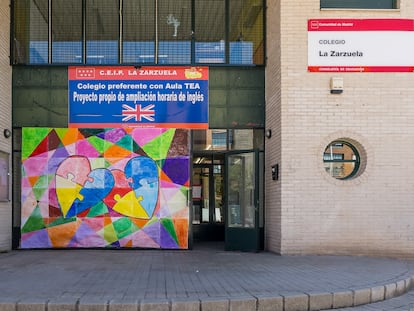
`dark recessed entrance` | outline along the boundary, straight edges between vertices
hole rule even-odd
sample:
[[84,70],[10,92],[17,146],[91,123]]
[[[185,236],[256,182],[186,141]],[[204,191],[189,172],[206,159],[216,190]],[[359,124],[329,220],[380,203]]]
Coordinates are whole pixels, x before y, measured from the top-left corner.
[[193,173],[193,217],[192,221],[193,235],[193,239],[195,243],[203,241],[224,241],[224,181],[224,154],[194,154]]
[[227,250],[256,251],[263,249],[263,229],[264,225],[263,212],[263,131],[248,129],[213,129],[205,131],[193,131],[192,205],[191,210],[192,233],[190,239],[190,244],[196,247],[204,242],[212,242]]

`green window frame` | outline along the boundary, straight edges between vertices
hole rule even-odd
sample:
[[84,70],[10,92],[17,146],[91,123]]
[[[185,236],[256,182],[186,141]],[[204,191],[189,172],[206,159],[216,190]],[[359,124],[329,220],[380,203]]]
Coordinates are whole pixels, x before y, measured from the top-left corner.
[[81,0],[12,0],[11,43],[11,64],[38,65],[121,65],[210,65],[261,66],[265,61],[265,0]]
[[331,176],[337,179],[341,180],[345,180],[353,178],[358,172],[360,167],[360,155],[356,147],[352,144],[348,142],[340,140],[337,140],[330,143],[325,149],[323,156],[323,161],[326,172]]

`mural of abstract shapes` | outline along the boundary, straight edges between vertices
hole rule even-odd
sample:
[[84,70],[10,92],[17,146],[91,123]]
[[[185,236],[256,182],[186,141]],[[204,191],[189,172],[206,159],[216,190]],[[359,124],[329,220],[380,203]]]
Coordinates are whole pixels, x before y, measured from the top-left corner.
[[101,202],[111,191],[114,185],[114,178],[110,170],[102,168],[92,170],[88,175],[88,178],[84,184],[83,184],[78,196],[74,200],[70,208],[65,217],[70,217],[78,215],[89,208],[90,208]]
[[183,249],[188,248],[189,205],[188,200],[190,171],[189,158],[188,131],[179,129],[118,128],[112,129],[37,128],[22,128],[22,179],[21,248],[52,248],[129,247]]
[[[141,208],[140,212],[145,214],[144,218],[148,218],[152,216],[155,209],[158,198],[159,184],[159,179],[157,165],[152,159],[145,157],[135,157],[128,161],[125,167],[125,176],[131,180],[130,185],[136,198],[139,200],[139,204]],[[115,211],[120,204],[120,200],[114,207]]]

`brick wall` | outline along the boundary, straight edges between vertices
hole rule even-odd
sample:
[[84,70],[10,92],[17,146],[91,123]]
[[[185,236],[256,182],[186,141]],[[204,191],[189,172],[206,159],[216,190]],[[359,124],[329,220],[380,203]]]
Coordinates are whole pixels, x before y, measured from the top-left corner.
[[[312,18],[414,18],[414,5],[408,0],[401,0],[401,10],[331,10],[319,11],[319,0],[305,0],[301,1],[282,0],[268,1],[267,22],[267,74],[266,78],[267,128],[272,128],[274,135],[266,144],[266,168],[268,173],[273,163],[280,163],[280,181],[274,182],[266,175],[266,245],[269,250],[284,254],[339,254],[414,257],[414,129],[414,75],[410,73],[351,73],[339,74],[307,72],[307,19]],[[323,151],[330,142],[339,138],[349,139],[358,145],[366,165],[362,175],[352,180],[342,181],[334,179],[325,172],[322,163]],[[344,79],[344,92],[340,95],[330,95],[329,82],[334,75]]]
[[[5,0],[0,0],[0,80],[0,151],[11,155],[11,138],[6,139],[3,134],[3,129],[11,129],[11,69],[9,59],[9,41],[10,17],[9,1]],[[10,250],[11,246],[11,228],[12,218],[11,214],[12,208],[10,202],[0,202],[0,251]],[[11,167],[11,161],[10,159],[9,167]],[[9,177],[9,181],[11,184],[11,180]]]
[[266,154],[265,155],[265,187],[266,191],[265,202],[265,248],[272,250],[280,253],[281,243],[280,237],[281,233],[281,182],[272,180],[271,171],[271,166],[277,164],[281,163],[281,109],[281,74],[280,51],[281,38],[280,37],[280,1],[275,1],[268,4],[267,15],[267,55],[266,78],[266,129],[272,130],[272,136],[265,141]]

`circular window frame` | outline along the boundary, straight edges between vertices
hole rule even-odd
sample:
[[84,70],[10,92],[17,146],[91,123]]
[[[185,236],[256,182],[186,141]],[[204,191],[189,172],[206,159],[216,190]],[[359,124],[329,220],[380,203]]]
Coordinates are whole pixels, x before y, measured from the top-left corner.
[[[330,176],[331,177],[338,180],[348,180],[354,178],[354,176],[358,173],[360,166],[361,160],[360,155],[358,150],[353,144],[348,141],[342,139],[340,140],[336,140],[332,141],[325,147],[323,159],[324,167],[326,163],[353,163],[353,168],[351,172],[347,175],[343,177],[337,177],[332,174],[332,170],[330,173],[327,169],[326,171]],[[355,159],[348,160],[344,159],[331,159],[329,160],[325,159],[326,149],[327,151],[330,147],[336,145],[343,145],[348,147],[352,152],[355,157]]]
[[[368,168],[368,155],[367,151],[372,149],[366,140],[361,136],[357,133],[347,133],[349,132],[338,131],[337,133],[333,133],[330,135],[324,138],[320,145],[319,144],[320,151],[318,159],[318,166],[320,169],[321,176],[329,182],[339,185],[352,185],[359,184],[366,179],[369,175],[367,170]],[[345,142],[348,146],[350,145],[356,150],[359,156],[359,164],[358,168],[354,169],[352,175],[345,178],[336,178],[326,171],[324,157],[325,151],[333,142]],[[370,161],[370,166],[372,166],[374,160],[371,154]],[[352,137],[358,137],[358,139],[350,138]],[[360,142],[360,141],[364,141],[364,145]],[[322,161],[320,155],[322,152]]]

